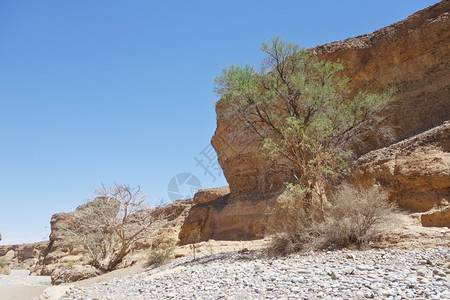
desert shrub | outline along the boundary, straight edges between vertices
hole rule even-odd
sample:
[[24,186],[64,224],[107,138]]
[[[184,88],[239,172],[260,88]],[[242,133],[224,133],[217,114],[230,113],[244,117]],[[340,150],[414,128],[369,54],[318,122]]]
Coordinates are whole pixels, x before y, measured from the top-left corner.
[[298,185],[288,185],[285,192],[279,197],[273,210],[267,212],[268,216],[267,224],[267,228],[273,237],[271,246],[269,250],[273,254],[279,254],[283,255],[302,250],[310,244],[314,234],[313,229],[317,227],[314,223],[318,223],[312,215],[305,212],[302,202],[298,199],[302,197],[302,191]]
[[384,225],[392,221],[395,208],[387,199],[387,192],[377,185],[367,188],[360,188],[347,184],[342,184],[336,191],[334,196],[330,201],[329,205],[316,209],[312,207],[305,208],[301,199],[303,195],[302,189],[296,185],[288,185],[286,190],[279,198],[274,208],[269,214],[267,225],[269,231],[273,236],[272,243],[269,252],[274,255],[282,255],[303,250],[325,248],[329,247],[340,248],[352,246],[363,247],[376,235],[382,232]]
[[386,225],[393,224],[395,205],[388,201],[388,192],[379,186],[374,185],[368,188],[360,188],[347,184],[343,184],[337,190],[334,197],[331,199],[332,203],[326,223],[321,224],[321,236],[316,240],[317,246],[321,248],[331,246],[335,248],[341,248],[350,246],[363,247],[367,245],[376,235],[382,233]]
[[79,263],[74,261],[71,261],[67,262],[64,266],[64,267],[69,268],[75,265],[79,265]]
[[7,275],[11,274],[10,273],[10,269],[6,261],[7,260],[1,259],[0,260],[0,274]]
[[173,259],[173,252],[176,247],[177,241],[174,239],[166,239],[157,245],[151,248],[147,261],[147,267],[153,266],[154,267],[158,267],[165,264],[169,262]]

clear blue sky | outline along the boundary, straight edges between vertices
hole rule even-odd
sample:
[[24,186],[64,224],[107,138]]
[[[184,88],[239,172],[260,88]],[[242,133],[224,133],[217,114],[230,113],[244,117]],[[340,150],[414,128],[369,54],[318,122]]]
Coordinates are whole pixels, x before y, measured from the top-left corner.
[[185,172],[194,175],[204,187],[227,185],[225,178],[213,169],[216,180],[197,166],[194,157],[202,159],[201,151],[208,147],[215,127],[213,80],[222,68],[232,63],[260,63],[259,44],[275,35],[306,48],[367,33],[403,19],[416,11],[438,2],[429,0],[325,1],[290,0],[276,1],[149,1],[39,1],[1,0],[0,5],[0,229],[4,244],[38,241],[49,235],[49,221],[53,213],[74,211],[99,185],[117,182],[140,186],[153,204],[162,198],[169,201],[168,184],[175,175]]

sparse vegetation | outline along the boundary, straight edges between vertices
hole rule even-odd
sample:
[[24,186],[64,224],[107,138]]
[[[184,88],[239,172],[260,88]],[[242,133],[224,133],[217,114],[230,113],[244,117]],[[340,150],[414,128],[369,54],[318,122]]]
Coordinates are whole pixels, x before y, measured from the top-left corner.
[[326,222],[322,224],[322,233],[318,240],[318,246],[322,248],[330,246],[337,248],[341,248],[351,246],[364,247],[380,233],[383,231],[384,227],[395,224],[395,204],[388,201],[388,192],[377,185],[367,188],[358,188],[346,183],[340,186],[332,199],[332,204],[329,215]]
[[69,268],[75,265],[79,265],[79,264],[78,262],[70,261],[65,264],[64,265],[65,268]]
[[367,188],[360,188],[344,183],[337,190],[327,210],[324,221],[320,221],[306,212],[295,199],[296,191],[290,188],[282,195],[269,219],[269,228],[274,235],[271,250],[272,254],[286,254],[300,250],[317,249],[332,247],[334,249],[352,246],[359,248],[363,248],[382,231],[387,224],[391,224],[394,219],[395,205],[388,201],[387,192],[377,185]]
[[199,227],[196,227],[191,233],[189,237],[190,242],[190,246],[193,252],[193,260],[197,259],[196,258],[197,245],[201,240],[201,231]]
[[0,274],[7,275],[11,274],[10,273],[10,269],[5,259],[1,258],[0,259]]
[[176,247],[177,241],[174,239],[165,239],[157,245],[151,248],[150,251],[147,262],[147,267],[151,266],[158,267],[165,264],[169,262],[174,258],[173,253],[173,252]]
[[152,210],[145,204],[146,198],[141,192],[140,187],[131,187],[127,185],[115,184],[112,186],[102,186],[96,192],[97,196],[85,205],[77,208],[73,222],[64,228],[64,234],[68,243],[75,245],[81,244],[85,248],[91,259],[90,264],[95,267],[103,271],[109,271],[114,269],[133,248],[136,243],[144,238],[150,238],[156,236],[161,227],[161,221],[164,217],[163,213],[156,210]]

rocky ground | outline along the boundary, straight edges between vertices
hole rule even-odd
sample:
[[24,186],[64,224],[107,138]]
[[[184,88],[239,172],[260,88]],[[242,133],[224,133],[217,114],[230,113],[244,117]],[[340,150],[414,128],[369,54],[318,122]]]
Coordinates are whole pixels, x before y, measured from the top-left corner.
[[51,285],[50,276],[30,276],[30,270],[11,270],[10,275],[0,275],[0,285],[15,285],[36,286],[42,286]]
[[162,267],[96,284],[87,288],[75,287],[63,299],[238,299],[362,299],[366,298],[383,299],[450,299],[450,247],[438,247],[433,249],[416,249],[412,250],[392,249],[360,251],[326,251],[292,255],[284,258],[268,258],[262,252],[252,251],[225,252],[202,256],[194,261],[189,257],[182,258]]

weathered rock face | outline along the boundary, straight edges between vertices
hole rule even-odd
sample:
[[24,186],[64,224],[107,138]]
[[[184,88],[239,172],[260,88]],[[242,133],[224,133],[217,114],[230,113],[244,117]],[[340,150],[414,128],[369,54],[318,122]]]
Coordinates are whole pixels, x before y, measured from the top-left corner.
[[[341,41],[318,46],[308,51],[322,59],[334,61],[340,59],[344,65],[346,77],[350,78],[349,86],[350,90],[385,91],[392,87],[397,89],[395,105],[383,112],[386,124],[391,126],[394,136],[394,141],[379,140],[375,134],[365,143],[365,147],[356,149],[360,155],[419,133],[438,125],[450,118],[450,71],[449,49],[450,41],[450,1],[446,0],[412,15],[406,19],[372,33]],[[212,139],[212,143],[218,155],[218,159],[230,186],[232,200],[241,196],[250,197],[271,193],[280,189],[287,178],[268,164],[260,157],[261,149],[260,144],[252,141],[250,132],[243,131],[237,124],[225,122],[223,118],[226,108],[223,102],[219,101],[216,108],[217,116],[217,129]]]
[[28,244],[12,245],[4,246],[0,246],[0,258],[4,258],[8,261],[9,265],[12,269],[31,269],[37,263],[38,259],[42,252],[46,249],[48,245],[48,241],[43,241],[45,242],[40,242]]
[[357,184],[367,185],[376,182],[387,188],[390,194],[390,200],[397,203],[402,208],[414,212],[429,212],[422,215],[422,225],[427,226],[450,226],[450,120],[442,125],[391,146],[373,151],[360,157],[355,163],[353,178]]
[[[308,50],[312,54],[326,60],[341,60],[345,69],[344,74],[350,79],[349,88],[354,91],[360,90],[380,92],[385,91],[393,87],[397,88],[395,104],[381,113],[385,117],[384,124],[392,127],[393,137],[389,140],[384,139],[375,132],[364,140],[364,145],[354,150],[356,154],[362,155],[372,150],[392,144],[441,124],[450,118],[450,61],[449,57],[450,33],[450,1],[446,0],[416,13],[404,20],[369,34],[319,46]],[[274,200],[269,195],[275,195],[283,189],[284,182],[292,180],[261,157],[261,144],[251,139],[252,133],[241,129],[239,124],[225,121],[224,117],[227,107],[223,101],[218,101],[216,108],[217,118],[217,129],[211,141],[218,155],[218,159],[230,187],[230,196],[195,205],[183,226],[180,237],[183,242],[189,227],[200,226],[203,239],[244,239],[257,238],[264,228],[263,213],[262,207],[268,207]],[[412,204],[416,201],[403,200],[405,205],[419,208],[421,204]],[[427,151],[427,160],[433,160],[434,153]],[[407,158],[413,159],[414,155]]]
[[221,197],[230,193],[229,186],[225,186],[223,187],[207,189],[201,189],[194,195],[193,202],[194,205],[197,204],[209,202],[216,199]]
[[179,234],[180,245],[192,243],[196,240],[196,233],[200,233],[200,241],[205,241],[210,239],[233,240],[248,240],[258,238],[262,238],[264,233],[264,222],[266,211],[276,200],[277,195],[268,195],[264,198],[251,201],[236,201],[232,203],[228,188],[224,187],[216,189],[210,189],[200,190],[193,198],[201,200],[191,208]]

